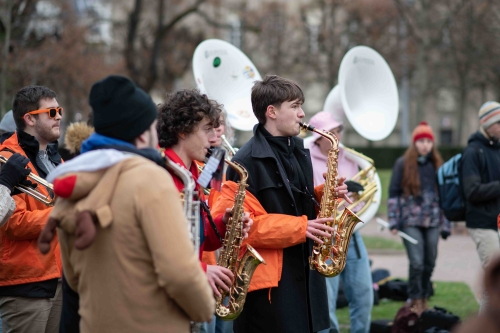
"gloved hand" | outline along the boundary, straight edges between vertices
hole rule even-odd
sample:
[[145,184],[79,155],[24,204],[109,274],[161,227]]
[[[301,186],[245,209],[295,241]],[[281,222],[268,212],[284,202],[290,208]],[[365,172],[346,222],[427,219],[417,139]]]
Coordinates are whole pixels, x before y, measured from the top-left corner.
[[364,188],[360,183],[353,181],[349,181],[351,180],[343,182],[348,186],[348,192],[359,192],[364,190]]
[[32,182],[26,179],[30,173],[31,169],[25,167],[29,164],[29,159],[18,153],[14,153],[8,160],[1,168],[0,173],[0,184],[5,186],[11,190],[11,195],[18,194],[13,191],[15,185],[21,184],[28,186],[33,186]]
[[440,235],[441,233],[441,238],[442,236],[443,240],[446,240],[448,236],[449,237],[451,235],[450,231],[442,230],[441,229]]

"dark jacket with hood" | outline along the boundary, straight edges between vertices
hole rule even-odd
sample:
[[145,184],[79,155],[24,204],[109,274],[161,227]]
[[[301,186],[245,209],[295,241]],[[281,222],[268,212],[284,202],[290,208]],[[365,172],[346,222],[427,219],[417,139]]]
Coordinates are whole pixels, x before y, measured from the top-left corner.
[[468,145],[463,154],[462,161],[462,180],[465,198],[466,198],[466,226],[470,228],[490,229],[497,230],[497,218],[500,212],[500,141],[487,139],[484,134],[479,131],[469,137]]
[[[315,271],[309,269],[308,258],[312,249],[313,242],[306,238],[306,242],[283,249],[283,262],[281,278],[277,288],[256,290],[249,293],[243,311],[234,323],[234,332],[316,332],[329,327],[328,305],[325,278]],[[273,137],[258,124],[254,128],[254,137],[243,146],[232,159],[244,166],[248,172],[248,191],[255,196],[268,214],[282,214],[294,216],[306,215],[309,220],[316,218],[313,202],[310,197],[314,195],[313,172],[309,151],[303,147],[303,140],[297,137]],[[235,182],[239,181],[239,175],[233,170],[228,168],[226,180]]]

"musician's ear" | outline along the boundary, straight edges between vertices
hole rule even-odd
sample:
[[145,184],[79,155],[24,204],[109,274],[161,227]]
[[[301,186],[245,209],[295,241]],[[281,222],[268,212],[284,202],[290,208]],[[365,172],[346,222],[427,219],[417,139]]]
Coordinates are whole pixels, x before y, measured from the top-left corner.
[[33,127],[34,127],[36,123],[36,119],[35,115],[29,114],[25,114],[23,118],[26,124],[26,126]]
[[274,120],[276,119],[277,109],[274,105],[269,105],[267,108],[266,113],[268,116],[270,118]]

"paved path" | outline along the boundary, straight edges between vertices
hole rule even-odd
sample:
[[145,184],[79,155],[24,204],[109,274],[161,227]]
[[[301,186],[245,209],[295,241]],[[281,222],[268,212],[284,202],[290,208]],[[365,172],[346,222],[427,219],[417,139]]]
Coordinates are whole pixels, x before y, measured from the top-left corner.
[[[432,280],[437,281],[453,281],[464,282],[468,284],[475,295],[477,299],[481,289],[481,280],[482,270],[475,246],[471,238],[467,235],[453,235],[445,241],[440,238],[438,248],[438,254],[436,266],[433,275]],[[378,253],[374,251],[368,251],[369,257],[373,262],[372,269],[381,268],[389,269],[392,276],[397,277],[408,278],[408,260],[405,252],[389,253]],[[362,235],[383,237],[390,239],[402,239],[398,236],[394,236],[386,229],[380,233],[378,224],[373,220],[360,230]]]

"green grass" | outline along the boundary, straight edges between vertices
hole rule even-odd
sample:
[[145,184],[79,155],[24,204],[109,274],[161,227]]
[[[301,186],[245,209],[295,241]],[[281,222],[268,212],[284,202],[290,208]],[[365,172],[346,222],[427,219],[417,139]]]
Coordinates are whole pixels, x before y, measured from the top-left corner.
[[[470,289],[465,283],[459,282],[434,282],[435,294],[429,301],[429,305],[432,309],[434,305],[445,308],[460,317],[462,321],[477,313],[479,307]],[[404,302],[400,302],[384,300],[380,304],[373,307],[371,320],[394,319],[397,312]],[[348,306],[335,312],[339,321],[341,333],[346,333],[350,332],[349,327],[350,323]]]
[[382,187],[382,196],[381,203],[380,205],[377,213],[382,215],[386,215],[387,213],[387,203],[389,188],[392,171],[391,169],[377,169],[377,172],[380,178],[381,183]]
[[368,250],[377,250],[381,249],[394,250],[404,250],[404,248],[403,244],[399,241],[373,236],[362,236],[363,241],[365,245]]

